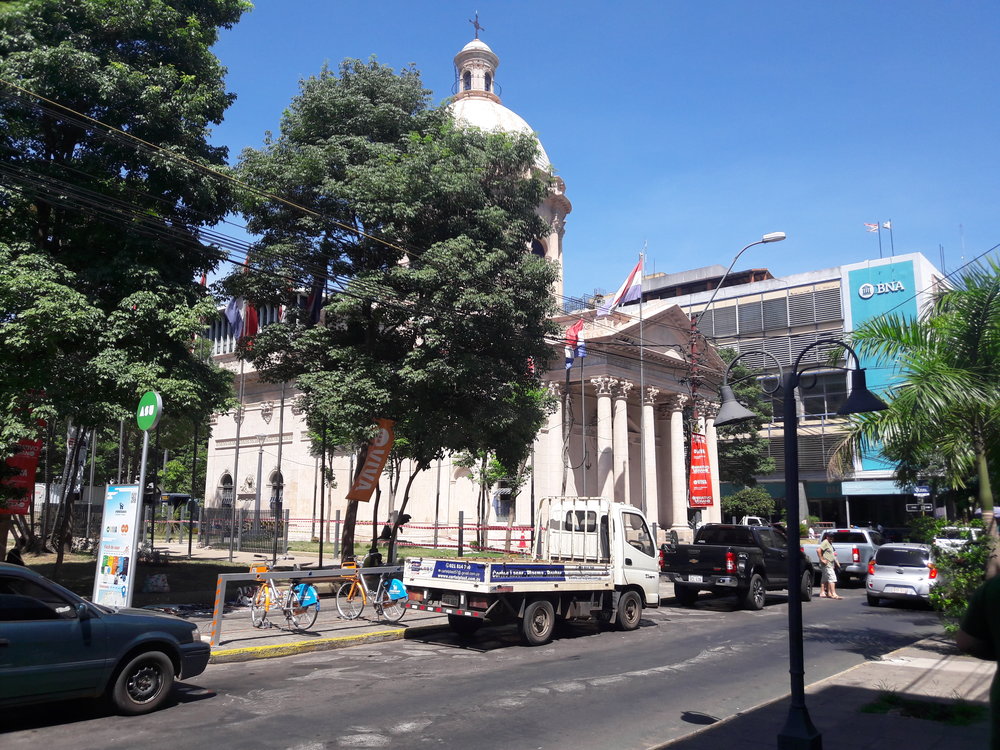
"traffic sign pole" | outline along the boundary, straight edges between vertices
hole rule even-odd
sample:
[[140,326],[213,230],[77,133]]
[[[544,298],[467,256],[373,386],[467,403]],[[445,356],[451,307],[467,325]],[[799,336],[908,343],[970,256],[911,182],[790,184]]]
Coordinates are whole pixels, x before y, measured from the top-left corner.
[[[135,567],[138,560],[138,548],[139,530],[142,529],[145,509],[144,501],[149,439],[149,432],[158,425],[162,412],[162,399],[156,391],[149,391],[143,395],[139,402],[136,413],[137,426],[143,431],[143,443],[141,457],[138,494],[139,510],[139,520],[134,526],[130,542],[130,559]],[[136,581],[133,577],[133,585],[128,588],[125,606],[131,607]],[[155,523],[155,513],[152,521]]]

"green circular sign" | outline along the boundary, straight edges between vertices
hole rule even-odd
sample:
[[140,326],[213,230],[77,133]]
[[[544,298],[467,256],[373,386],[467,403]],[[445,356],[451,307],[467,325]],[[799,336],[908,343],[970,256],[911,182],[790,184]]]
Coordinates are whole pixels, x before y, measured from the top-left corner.
[[160,395],[154,391],[148,391],[140,399],[136,413],[136,419],[139,429],[143,431],[147,431],[155,428],[159,421],[162,413],[162,400]]

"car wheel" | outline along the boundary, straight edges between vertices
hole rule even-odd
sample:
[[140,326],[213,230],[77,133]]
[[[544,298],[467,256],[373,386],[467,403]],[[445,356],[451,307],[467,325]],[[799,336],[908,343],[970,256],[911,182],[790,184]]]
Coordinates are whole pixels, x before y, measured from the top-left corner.
[[806,602],[811,601],[813,597],[813,574],[807,570],[802,573],[800,588],[800,597],[801,601]]
[[126,715],[135,715],[144,714],[155,710],[161,706],[168,696],[173,686],[175,674],[173,664],[167,655],[159,651],[149,651],[134,656],[119,671],[111,687],[110,698],[115,709],[120,713]]
[[638,593],[634,591],[627,591],[620,595],[617,611],[617,624],[618,628],[624,631],[628,631],[635,630],[639,626],[642,613],[642,601]]
[[521,624],[521,631],[522,642],[532,646],[543,645],[551,639],[553,633],[555,621],[554,609],[551,603],[544,599],[536,599],[526,606]]
[[758,611],[763,609],[766,596],[766,592],[763,578],[758,574],[754,573],[751,577],[749,583],[748,588],[742,592],[741,603],[742,607],[749,610]]
[[880,604],[880,597],[874,596],[869,592],[867,595],[867,600],[868,606],[873,607],[878,607]]

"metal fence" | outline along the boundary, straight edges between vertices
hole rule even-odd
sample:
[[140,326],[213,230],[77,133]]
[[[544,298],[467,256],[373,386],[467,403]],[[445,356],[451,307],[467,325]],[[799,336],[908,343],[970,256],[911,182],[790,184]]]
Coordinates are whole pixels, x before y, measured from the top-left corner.
[[236,509],[235,518],[232,508],[203,508],[198,539],[199,545],[221,548],[230,546],[232,540],[233,550],[270,554],[275,548],[275,536],[277,535],[278,551],[283,554],[287,552],[288,544],[289,511],[285,510],[280,521],[276,524],[276,514],[270,510]]

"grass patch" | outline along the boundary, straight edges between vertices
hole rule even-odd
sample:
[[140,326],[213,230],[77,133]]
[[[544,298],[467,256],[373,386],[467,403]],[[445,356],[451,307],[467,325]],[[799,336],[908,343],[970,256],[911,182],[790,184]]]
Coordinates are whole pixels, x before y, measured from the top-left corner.
[[882,691],[877,700],[862,707],[862,713],[879,714],[887,714],[891,712],[897,712],[902,716],[941,722],[951,726],[967,726],[984,720],[988,715],[989,711],[987,707],[970,703],[960,699],[953,701],[939,701],[923,699],[913,699],[901,697],[895,691]]

